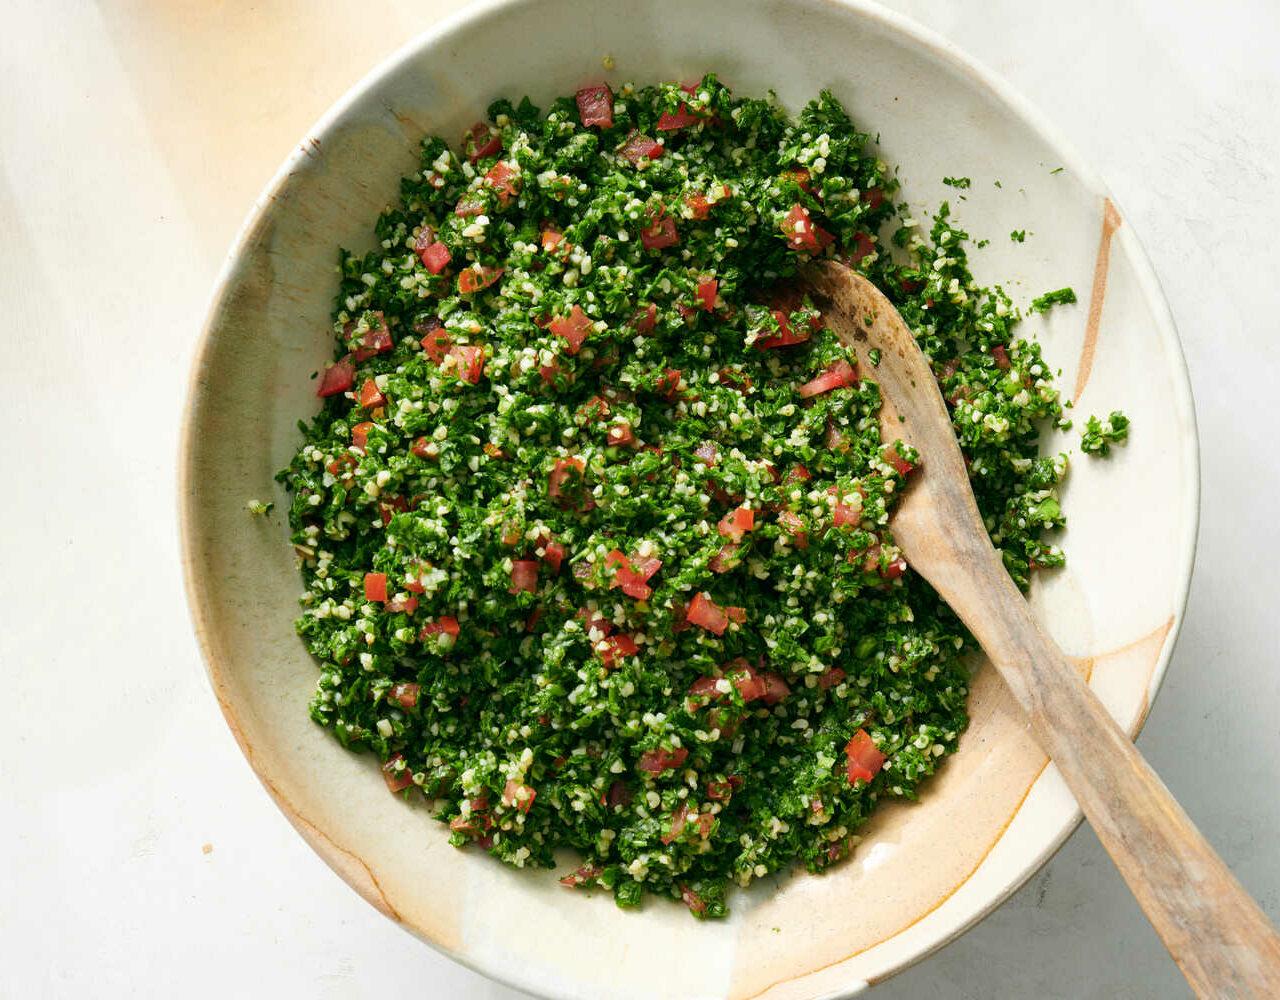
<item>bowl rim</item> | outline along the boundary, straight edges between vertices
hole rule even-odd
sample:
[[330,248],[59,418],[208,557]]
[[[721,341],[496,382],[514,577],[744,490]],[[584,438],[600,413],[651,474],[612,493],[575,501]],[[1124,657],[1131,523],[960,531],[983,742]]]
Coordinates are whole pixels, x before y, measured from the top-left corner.
[[[177,516],[184,584],[191,621],[211,689],[246,762],[283,814],[327,865],[378,910],[437,951],[496,982],[542,995],[543,985],[508,974],[506,968],[480,954],[450,950],[388,910],[357,874],[345,852],[299,815],[261,767],[223,690],[222,678],[230,669],[217,658],[206,608],[207,589],[195,567],[199,541],[194,504],[198,397],[217,328],[227,305],[237,266],[279,194],[360,99],[427,49],[463,28],[501,16],[508,8],[528,5],[531,0],[474,0],[401,44],[346,90],[304,134],[255,199],[239,227],[210,292],[188,375],[177,455]],[[1185,617],[1196,554],[1201,506],[1201,484],[1199,435],[1188,367],[1173,315],[1149,256],[1104,180],[1055,124],[1003,77],[938,32],[871,0],[809,0],[865,19],[908,39],[984,89],[1058,153],[1059,159],[1092,193],[1111,202],[1125,221],[1112,238],[1121,240],[1161,341],[1174,362],[1171,371],[1175,406],[1186,430],[1181,443],[1188,514],[1178,546],[1182,554],[1170,628],[1148,682],[1146,697],[1129,735],[1135,739],[1145,725],[1174,653]],[[1029,865],[971,915],[875,978],[877,984],[904,971],[963,935],[993,912],[1043,868],[1084,820],[1078,804]],[[853,982],[826,1000],[860,993],[869,983]],[[1033,785],[1055,770],[1052,760]]]

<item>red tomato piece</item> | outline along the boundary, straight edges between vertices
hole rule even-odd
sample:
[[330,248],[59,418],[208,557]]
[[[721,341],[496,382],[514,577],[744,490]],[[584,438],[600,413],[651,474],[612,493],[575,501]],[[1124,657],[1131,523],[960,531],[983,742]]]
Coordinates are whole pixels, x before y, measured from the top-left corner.
[[638,334],[643,335],[650,335],[655,329],[657,310],[656,304],[651,303],[638,312],[632,321]]
[[501,801],[503,805],[509,808],[515,806],[521,813],[527,813],[532,805],[537,793],[535,789],[509,778],[505,786]]
[[552,253],[565,242],[565,238],[562,234],[551,229],[546,229],[541,234],[541,246],[544,252]]
[[352,387],[354,381],[355,367],[349,354],[323,371],[317,391],[317,397],[326,397],[347,391]]
[[735,557],[742,546],[735,543],[728,543],[708,561],[707,568],[713,572],[721,574],[731,571],[737,564]]
[[388,695],[388,700],[397,702],[402,708],[410,709],[416,707],[420,694],[420,684],[407,682],[397,684],[392,687]]
[[700,626],[717,635],[722,635],[727,627],[729,620],[725,612],[713,602],[709,598],[705,593],[700,592],[691,600],[685,619],[692,624]]
[[753,531],[755,524],[755,510],[743,506],[735,509],[721,519],[718,525],[719,533],[735,542],[741,542],[744,532]]
[[665,368],[655,387],[656,392],[669,402],[674,402],[680,395],[680,387],[682,375],[681,370]]
[[396,765],[404,760],[403,755],[396,753],[383,766],[382,770],[385,781],[389,790],[394,793],[398,793],[413,784],[412,772],[406,767],[402,770],[397,770]]
[[452,346],[447,354],[454,359],[459,376],[462,380],[471,384],[477,384],[482,374],[485,362],[483,347],[474,345]]
[[832,365],[817,377],[799,387],[799,395],[803,398],[809,398],[839,388],[853,385],[856,380],[854,369],[847,361],[841,360]]
[[606,83],[595,87],[580,89],[576,94],[576,100],[583,127],[599,126],[603,128],[613,128],[614,99],[612,91]]
[[403,496],[382,497],[378,504],[382,523],[384,527],[389,525],[396,512],[405,512],[410,508],[408,503]]
[[552,573],[558,573],[566,553],[564,546],[558,542],[549,542],[544,547],[542,559],[552,568]]
[[536,592],[539,564],[532,560],[518,560],[513,562],[511,572],[511,586],[508,593],[516,594],[522,592]]
[[472,163],[476,163],[480,159],[497,154],[503,150],[503,142],[501,134],[492,130],[483,122],[477,121],[464,137],[464,150]]
[[367,444],[367,436],[370,431],[374,429],[376,425],[370,422],[362,422],[355,425],[352,429],[352,445],[363,454],[366,450]]
[[386,399],[373,379],[368,379],[362,384],[359,394],[359,405],[367,410],[385,405]]
[[899,473],[905,476],[915,467],[912,463],[901,457],[894,446],[890,446],[884,450],[883,455],[884,461],[890,465]]
[[[582,512],[592,509],[595,505],[594,500],[586,490],[582,482],[586,466],[581,458],[571,457],[566,459],[556,459],[548,480],[548,496],[564,509],[572,508]],[[566,484],[581,484],[583,497],[576,505],[570,501],[565,488]]]
[[645,248],[651,250],[659,250],[680,243],[674,220],[669,216],[664,214],[655,218],[651,218],[649,226],[641,230],[641,241]]
[[705,196],[700,193],[692,193],[687,195],[684,200],[693,218],[698,219],[704,219],[708,218],[711,204]]
[[696,295],[703,310],[710,312],[714,310],[717,295],[718,279],[712,278],[705,278],[697,286]]
[[869,781],[879,772],[886,758],[878,749],[870,735],[863,729],[859,729],[846,746],[848,780],[851,785],[860,780]]
[[664,771],[676,768],[682,765],[688,756],[689,751],[682,747],[671,751],[660,748],[643,751],[636,767],[640,770],[656,775]]
[[862,192],[861,197],[861,201],[867,204],[872,211],[879,209],[885,200],[885,196],[883,190],[878,187],[872,187]]
[[797,330],[793,328],[786,313],[780,310],[771,310],[772,315],[779,326],[779,333],[756,339],[755,344],[756,349],[769,349],[802,343],[810,339],[810,331],[804,328]]
[[680,885],[682,902],[695,914],[705,914],[707,907],[707,903],[692,889],[684,885]]
[[842,257],[843,262],[852,267],[857,265],[862,259],[876,252],[876,247],[870,236],[863,232],[859,231],[854,238],[855,247]]
[[460,633],[460,627],[455,617],[443,616],[424,626],[420,633],[420,638],[424,640],[436,635],[445,634],[456,640]]
[[569,875],[559,879],[559,884],[572,888],[576,888],[596,879],[603,874],[603,869],[593,865],[584,865]]
[[647,136],[633,132],[626,140],[623,146],[619,149],[619,153],[632,163],[637,165],[645,158],[656,159],[662,156],[664,151],[663,146]]
[[608,445],[615,446],[623,446],[631,444],[635,442],[635,437],[632,428],[627,424],[616,424],[609,428],[606,439]]
[[659,119],[656,128],[661,131],[676,131],[697,123],[702,119],[688,111],[687,105],[682,103],[676,113],[664,112]]
[[844,681],[846,674],[840,667],[833,667],[821,675],[818,680],[818,686],[823,690],[829,690]]
[[364,577],[364,593],[366,601],[386,602],[387,598],[387,578],[385,573],[366,573]]
[[769,705],[776,705],[787,697],[790,693],[790,688],[779,674],[771,671],[766,671],[761,675],[764,686],[762,700]]
[[999,370],[1007,370],[1011,367],[1011,363],[1004,345],[997,345],[991,349],[991,354]]
[[431,274],[439,274],[447,267],[451,260],[451,254],[447,246],[441,242],[435,242],[430,244],[418,253],[423,264]]
[[809,540],[804,521],[796,514],[790,511],[782,511],[778,516],[779,523],[792,535],[793,544],[799,549],[808,548]]
[[429,437],[423,436],[416,439],[413,444],[411,450],[413,454],[419,457],[427,459],[433,459],[434,457],[428,449],[432,443]]
[[814,251],[821,249],[815,226],[807,209],[797,202],[789,212],[782,225],[782,231],[790,248],[795,250]]
[[689,811],[687,801],[682,801],[673,814],[670,828],[667,833],[660,835],[660,839],[663,844],[669,844],[677,839],[685,826]]
[[505,206],[518,194],[520,174],[507,161],[498,161],[484,176],[497,195],[500,205]]
[[452,342],[449,333],[441,327],[427,333],[422,337],[421,346],[426,356],[437,364],[441,362],[449,351]]
[[593,321],[575,303],[567,317],[554,317],[548,326],[552,333],[565,339],[568,344],[567,350],[570,355],[577,355],[583,343],[594,329]]
[[458,283],[458,289],[461,294],[470,294],[488,287],[498,280],[504,272],[504,268],[494,268],[483,266],[474,266],[466,269],[459,274]]

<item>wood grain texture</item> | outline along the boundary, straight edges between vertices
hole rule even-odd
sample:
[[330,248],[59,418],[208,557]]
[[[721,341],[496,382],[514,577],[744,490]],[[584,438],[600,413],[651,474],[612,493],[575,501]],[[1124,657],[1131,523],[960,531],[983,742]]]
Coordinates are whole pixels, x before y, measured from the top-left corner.
[[[1053,759],[1099,837],[1193,989],[1201,997],[1280,998],[1280,936],[1084,682],[1067,657],[1039,628],[1022,596],[1009,577],[982,524],[949,419],[933,375],[911,333],[890,302],[866,280],[838,264],[815,265],[807,275],[810,289],[828,324],[857,357],[861,374],[879,382],[884,398],[880,424],[886,441],[901,438],[919,450],[921,459],[891,521],[894,535],[911,567],[931,583],[968,626],[1027,713],[1036,739]],[[872,367],[867,352],[879,349],[881,364]]]

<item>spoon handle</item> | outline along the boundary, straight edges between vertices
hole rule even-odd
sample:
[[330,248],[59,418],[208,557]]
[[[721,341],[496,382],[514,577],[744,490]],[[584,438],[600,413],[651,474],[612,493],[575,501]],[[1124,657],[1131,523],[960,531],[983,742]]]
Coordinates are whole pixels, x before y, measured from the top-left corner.
[[[991,550],[989,559],[980,559],[983,586],[956,587],[955,599],[973,606],[952,605],[973,632],[1029,714],[1034,735],[1053,760],[1116,865],[1198,998],[1280,998],[1280,937],[1272,925],[1058,647],[1039,629],[1026,603]],[[972,562],[962,572],[974,573]]]

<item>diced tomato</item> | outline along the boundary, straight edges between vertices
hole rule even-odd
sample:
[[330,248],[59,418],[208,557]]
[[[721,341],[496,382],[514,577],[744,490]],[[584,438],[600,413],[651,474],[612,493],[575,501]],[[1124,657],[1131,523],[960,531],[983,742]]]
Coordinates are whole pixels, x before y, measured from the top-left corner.
[[656,128],[661,131],[676,131],[697,123],[702,119],[688,111],[687,105],[682,103],[676,113],[664,112],[659,118]]
[[558,573],[566,553],[564,546],[558,542],[549,542],[543,548],[543,553],[542,558],[551,568],[553,573]]
[[376,425],[370,422],[361,422],[352,427],[352,445],[363,454],[366,450],[368,433],[374,429]]
[[565,339],[568,344],[567,350],[570,355],[576,355],[584,342],[594,328],[593,322],[581,309],[578,305],[574,304],[567,317],[554,317],[548,326],[552,333]]
[[733,786],[730,781],[714,781],[708,782],[706,794],[708,799],[713,801],[726,802],[730,800],[733,790]]
[[354,381],[355,367],[349,354],[323,371],[317,391],[317,397],[326,397],[347,391],[352,387]]
[[474,266],[463,270],[458,276],[458,289],[461,294],[471,294],[488,287],[498,280],[504,272],[504,268],[495,268],[483,266]]
[[389,790],[394,793],[399,792],[413,784],[412,774],[408,766],[398,771],[395,766],[404,760],[403,755],[396,753],[383,766],[382,770],[385,781]]
[[725,612],[707,597],[705,593],[699,592],[691,601],[686,616],[686,620],[695,625],[701,626],[717,635],[722,635],[727,627],[729,620]]
[[660,839],[663,844],[669,844],[677,839],[685,826],[689,811],[688,802],[683,800],[672,815],[671,825],[666,833],[660,835]]
[[386,399],[373,379],[368,379],[362,384],[359,394],[359,405],[367,410],[385,405]]
[[583,496],[576,506],[580,513],[594,508],[594,500],[586,490],[582,480],[584,475],[585,465],[582,459],[574,457],[563,459],[556,459],[548,480],[548,496],[563,508],[576,507],[569,500],[565,488],[566,484],[581,484]]
[[534,609],[525,622],[525,632],[532,632],[536,627],[543,616],[543,611],[540,607]]
[[485,175],[486,179],[497,195],[500,205],[505,207],[518,194],[520,176],[518,171],[505,161],[498,161]]
[[620,154],[634,164],[638,165],[644,158],[657,159],[663,155],[663,146],[647,136],[637,133],[632,133],[619,150]]
[[798,391],[801,398],[809,398],[839,388],[853,385],[856,381],[855,371],[848,361],[842,359],[829,367],[821,374],[812,380],[800,386]]
[[718,460],[718,450],[715,442],[705,441],[696,446],[693,453],[694,457],[700,460],[709,467],[716,465]]
[[415,253],[421,256],[430,245],[435,242],[436,232],[432,226],[424,224],[420,227],[413,248]]
[[818,680],[818,686],[823,690],[828,690],[836,686],[845,680],[846,674],[840,667],[833,667],[821,675]]
[[420,694],[420,684],[409,682],[395,684],[390,690],[388,699],[396,702],[403,708],[410,709],[416,707]]
[[867,204],[872,211],[879,209],[885,200],[885,196],[883,190],[878,187],[872,187],[862,192],[861,197],[861,201]]
[[746,622],[746,612],[745,608],[736,606],[729,606],[724,609],[725,614],[730,621],[740,624]]
[[912,471],[915,466],[910,462],[900,456],[895,447],[890,446],[884,450],[883,455],[884,461],[893,467],[900,475],[905,475]]
[[434,635],[444,634],[456,640],[460,633],[460,627],[455,617],[448,616],[442,616],[435,621],[424,626],[420,633],[420,638],[425,640]]
[[997,345],[991,349],[991,354],[999,370],[1007,370],[1012,366],[1006,350],[1003,345]]
[[[391,351],[394,345],[386,323],[384,314],[380,311],[373,311],[368,314],[368,328],[361,337],[361,348],[353,351],[351,356],[356,362],[361,362],[380,353]],[[348,324],[347,332],[352,328],[352,324]]]
[[428,449],[433,443],[429,437],[423,436],[416,439],[413,444],[411,450],[413,454],[421,458],[430,459],[435,458]]
[[633,430],[629,424],[621,423],[610,427],[607,433],[606,440],[608,445],[613,446],[625,446],[635,442],[635,438]]
[[662,748],[647,750],[642,753],[637,765],[638,769],[655,775],[664,771],[680,767],[688,756],[689,751],[682,747],[669,752]]
[[441,327],[424,334],[421,340],[421,345],[425,355],[434,362],[440,363],[449,351],[451,344],[451,338],[448,332]]
[[681,370],[665,368],[655,387],[656,392],[669,402],[673,402],[679,397],[682,374]]
[[926,282],[923,278],[903,278],[900,282],[900,286],[905,294],[916,294],[925,286]]
[[569,875],[559,879],[559,884],[572,888],[576,888],[594,880],[603,874],[603,869],[593,865],[584,865]]
[[758,337],[754,345],[758,349],[769,349],[793,345],[805,342],[810,338],[810,330],[803,328],[797,330],[792,327],[788,315],[780,310],[771,310],[772,315],[779,326],[779,332],[765,337]]
[[782,231],[790,248],[795,250],[816,251],[820,248],[816,227],[807,209],[797,202],[789,212],[782,225]]
[[755,525],[755,510],[742,506],[732,511],[719,521],[718,528],[719,533],[735,542],[740,542],[745,532],[752,531]]
[[480,190],[476,190],[465,193],[455,205],[454,214],[460,217],[473,217],[484,213],[488,206],[484,193]]
[[713,572],[722,574],[731,571],[737,564],[735,557],[742,546],[735,543],[728,543],[708,561],[707,567]]
[[695,914],[705,914],[707,907],[707,903],[692,889],[684,885],[680,885],[681,897],[683,903]]
[[366,573],[364,577],[364,593],[366,601],[386,602],[387,598],[387,578],[385,573]]
[[675,225],[674,219],[667,215],[663,214],[656,217],[651,217],[649,226],[641,230],[641,241],[645,248],[651,250],[659,250],[680,243],[679,238]]
[[565,242],[565,237],[560,233],[548,228],[542,231],[540,240],[543,251],[548,253],[552,253]]
[[409,508],[408,500],[401,496],[382,496],[378,502],[379,510],[383,526],[388,526],[396,512],[406,512]]
[[508,592],[513,594],[524,592],[536,593],[539,564],[532,560],[518,560],[513,562],[511,572],[511,586]]
[[714,311],[717,294],[718,280],[714,278],[707,278],[700,281],[697,287],[696,295],[703,310],[709,312]]
[[611,413],[611,408],[606,400],[600,396],[594,396],[579,408],[576,413],[576,418],[583,422],[592,422]]
[[509,778],[505,786],[501,801],[503,805],[509,808],[514,806],[522,813],[528,812],[537,794],[535,789]]
[[809,540],[804,521],[795,513],[784,510],[778,514],[779,523],[792,535],[793,544],[799,549],[808,548]]
[[886,758],[877,748],[871,736],[863,729],[859,729],[846,746],[848,781],[852,784],[860,780],[869,781],[879,772]]
[[849,252],[844,255],[843,260],[848,266],[855,266],[864,258],[876,252],[876,247],[870,236],[859,230],[854,239],[855,246]]
[[[602,664],[607,667],[612,667],[619,657],[627,657],[636,655],[640,648],[629,635],[619,634],[608,636],[604,641],[604,649],[598,651]],[[592,626],[596,626],[593,621]]]
[[599,126],[603,128],[612,128],[614,123],[613,118],[614,102],[613,93],[607,84],[602,84],[595,87],[580,89],[575,95],[583,127]]
[[430,244],[418,253],[423,264],[432,275],[439,274],[451,263],[451,254],[447,246],[441,242],[435,242]]
[[711,203],[702,193],[691,193],[686,195],[684,200],[687,207],[692,218],[697,219],[707,219],[711,207]]
[[803,190],[807,193],[813,194],[813,192],[810,186],[811,174],[807,168],[801,167],[783,171],[783,175],[790,178]]
[[464,137],[464,150],[467,154],[470,161],[474,163],[483,158],[495,155],[503,150],[503,141],[500,133],[492,130],[483,122],[476,122]]
[[652,333],[655,327],[657,311],[656,304],[650,303],[636,314],[632,321],[637,333],[641,335],[647,335]]
[[787,697],[790,693],[790,689],[783,678],[775,672],[766,671],[761,674],[764,685],[764,691],[761,697],[764,702],[769,705],[776,705]]
[[483,372],[485,361],[483,347],[475,345],[458,345],[450,348],[448,352],[449,356],[455,359],[455,365],[459,376],[462,380],[471,384],[478,383]]

